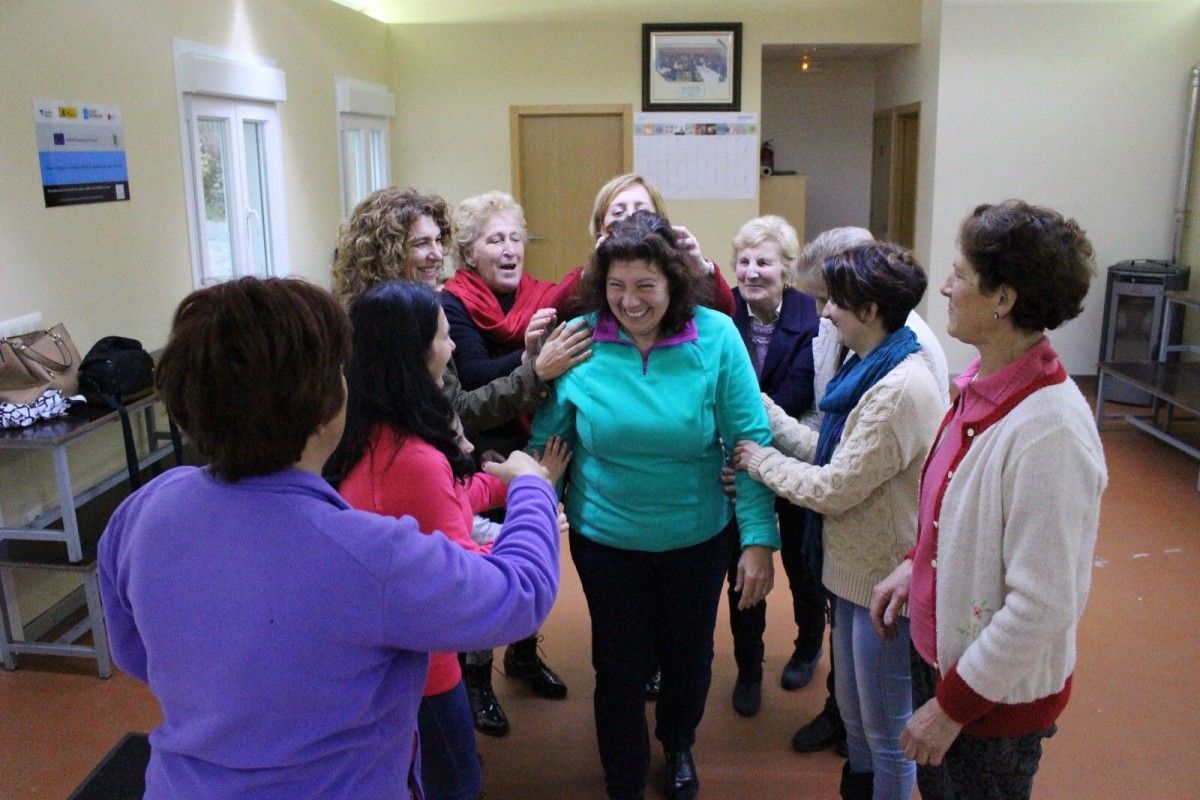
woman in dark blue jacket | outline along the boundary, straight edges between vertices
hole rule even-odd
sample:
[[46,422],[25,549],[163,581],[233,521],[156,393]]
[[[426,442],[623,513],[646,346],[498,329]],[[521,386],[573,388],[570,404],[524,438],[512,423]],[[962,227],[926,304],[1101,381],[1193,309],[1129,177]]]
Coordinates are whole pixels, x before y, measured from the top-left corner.
[[[738,285],[734,292],[736,325],[746,344],[762,390],[790,415],[799,418],[812,407],[814,370],[812,344],[819,328],[819,311],[811,297],[791,287],[792,269],[800,249],[795,229],[779,216],[765,216],[748,221],[733,240],[734,264]],[[813,576],[802,555],[803,510],[781,499],[777,503],[783,564],[792,593],[794,617],[798,630],[793,653],[783,671],[781,682],[785,689],[796,689],[808,683],[819,658],[825,623],[824,605],[819,576]],[[744,717],[756,714],[760,708],[766,615],[765,601],[745,610],[738,610],[740,595],[734,588],[739,551],[732,552],[729,588],[730,615],[738,672],[732,698],[735,710]]]

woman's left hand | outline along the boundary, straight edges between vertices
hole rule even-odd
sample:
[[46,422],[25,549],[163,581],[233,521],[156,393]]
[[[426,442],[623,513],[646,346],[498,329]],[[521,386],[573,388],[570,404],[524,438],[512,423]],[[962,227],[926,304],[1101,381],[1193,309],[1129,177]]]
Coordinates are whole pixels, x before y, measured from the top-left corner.
[[769,548],[759,545],[752,545],[744,548],[738,562],[735,589],[741,593],[738,610],[745,610],[763,601],[773,586],[773,561],[772,552]]
[[739,440],[735,446],[731,460],[731,464],[737,469],[746,470],[754,457],[762,448],[758,443],[748,440]]
[[961,731],[963,726],[946,715],[936,698],[932,698],[913,713],[901,734],[899,742],[906,757],[913,760],[919,765],[939,766],[948,750]]

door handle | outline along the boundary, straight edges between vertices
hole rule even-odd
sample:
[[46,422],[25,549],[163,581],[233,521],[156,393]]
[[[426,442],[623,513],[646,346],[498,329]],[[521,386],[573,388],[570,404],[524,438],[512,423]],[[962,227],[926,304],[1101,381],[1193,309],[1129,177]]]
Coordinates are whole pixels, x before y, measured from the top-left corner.
[[526,238],[531,242],[538,241],[542,241],[545,237],[534,235],[530,235]]

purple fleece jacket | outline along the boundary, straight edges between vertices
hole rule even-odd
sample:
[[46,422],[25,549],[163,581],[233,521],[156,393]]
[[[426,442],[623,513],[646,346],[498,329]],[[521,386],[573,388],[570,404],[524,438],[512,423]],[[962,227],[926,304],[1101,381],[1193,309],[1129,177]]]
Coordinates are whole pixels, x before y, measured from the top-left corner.
[[354,510],[319,476],[295,470],[228,483],[196,467],[169,470],[125,501],[115,512],[99,545],[101,591],[114,659],[123,670],[148,683],[160,703],[165,721],[152,732],[146,798],[238,798],[245,800],[320,798],[420,798],[415,719],[431,651],[468,651],[515,641],[536,631],[553,605],[558,583],[558,537],[555,494],[545,480],[520,477],[509,487],[507,520],[490,556],[469,553],[445,537],[422,535],[411,516],[397,519]]

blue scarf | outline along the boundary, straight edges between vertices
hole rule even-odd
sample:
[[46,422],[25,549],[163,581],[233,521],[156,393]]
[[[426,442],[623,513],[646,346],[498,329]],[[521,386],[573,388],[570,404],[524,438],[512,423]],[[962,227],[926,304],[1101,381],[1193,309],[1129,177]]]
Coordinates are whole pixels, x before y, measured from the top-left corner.
[[[921,348],[913,331],[905,325],[887,337],[863,359],[856,354],[847,360],[827,385],[826,393],[818,407],[824,414],[813,464],[817,466],[827,465],[840,442],[845,424],[851,411],[858,405],[864,394],[907,357]],[[823,515],[806,509],[802,552],[816,580],[820,582],[823,568]]]

